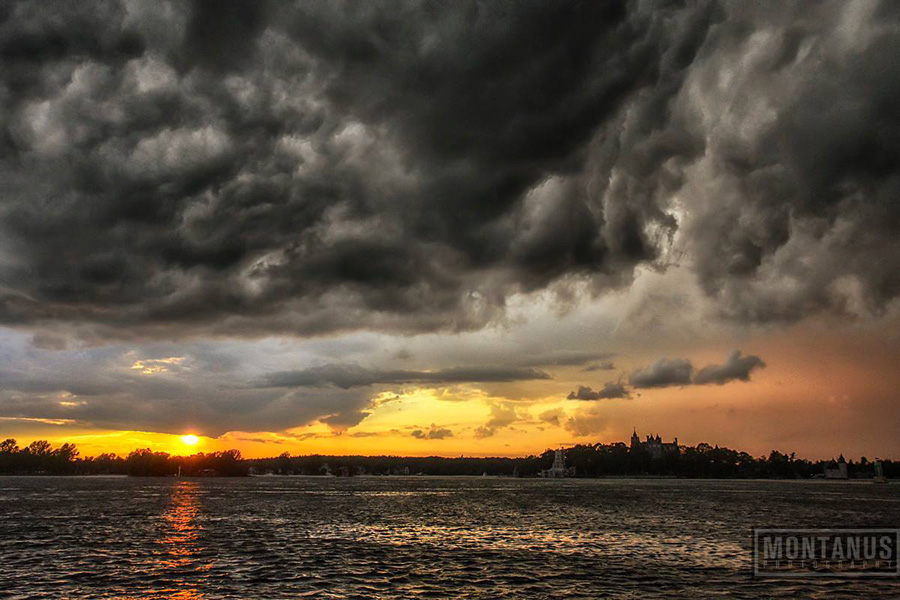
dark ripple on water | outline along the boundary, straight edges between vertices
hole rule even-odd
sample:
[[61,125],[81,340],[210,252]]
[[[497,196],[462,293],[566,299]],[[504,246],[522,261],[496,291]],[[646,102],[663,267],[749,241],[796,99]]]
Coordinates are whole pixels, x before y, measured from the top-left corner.
[[751,527],[900,526],[900,486],[875,486],[864,483],[643,480],[577,480],[555,481],[472,478],[282,478],[222,479],[24,478],[0,477],[0,598],[362,598],[799,598],[900,597],[897,580],[763,580],[750,577]]

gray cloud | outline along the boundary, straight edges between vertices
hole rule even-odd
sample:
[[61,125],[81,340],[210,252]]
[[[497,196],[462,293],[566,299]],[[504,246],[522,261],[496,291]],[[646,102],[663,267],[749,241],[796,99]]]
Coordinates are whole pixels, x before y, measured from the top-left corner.
[[570,400],[577,400],[590,401],[604,399],[629,398],[630,394],[625,385],[620,382],[607,382],[602,388],[595,391],[590,387],[579,385],[576,391],[570,392],[566,398]]
[[900,93],[898,14],[890,3],[746,4],[695,3],[686,7],[596,3],[519,3],[514,6],[461,2],[432,7],[371,3],[362,10],[334,2],[307,2],[300,8],[276,3],[204,2],[152,6],[106,1],[10,3],[0,21],[0,148],[0,324],[79,324],[79,335],[100,338],[289,332],[311,335],[361,329],[401,332],[474,329],[502,318],[507,297],[579,278],[601,291],[628,284],[638,264],[661,267],[682,256],[725,317],[756,321],[795,319],[824,309],[865,315],[882,309],[900,290],[898,191],[898,117],[891,100]]
[[258,387],[312,387],[333,386],[344,389],[381,384],[402,384],[406,383],[435,384],[478,382],[504,382],[549,379],[550,375],[538,369],[502,366],[490,367],[462,367],[448,368],[430,371],[390,370],[372,369],[352,364],[331,364],[294,371],[285,371],[268,374],[255,384]]
[[[900,292],[899,215],[896,204],[884,201],[900,193],[900,146],[895,135],[900,119],[888,100],[900,92],[898,12],[890,3],[861,4],[829,2],[816,5],[813,15],[797,4],[750,8],[733,5],[694,68],[689,91],[704,99],[682,115],[703,114],[704,122],[717,124],[693,131],[704,136],[705,156],[685,171],[686,184],[682,192],[690,217],[683,230],[683,250],[690,254],[704,291],[716,300],[721,315],[744,321],[790,321],[824,310],[857,316],[877,314]],[[739,57],[754,57],[732,72],[727,90],[714,82]],[[737,34],[747,26],[755,29],[754,40]]]
[[738,350],[734,350],[726,359],[725,363],[708,365],[695,372],[692,362],[687,359],[671,359],[662,358],[646,367],[635,370],[630,377],[630,384],[636,388],[655,388],[673,386],[716,384],[720,385],[733,381],[749,381],[751,373],[755,370],[766,366],[765,362],[756,355],[744,355]]
[[417,429],[412,431],[411,435],[417,439],[428,440],[440,440],[453,437],[453,433],[450,429],[438,427],[433,423],[428,430]]
[[[644,83],[632,74],[653,72],[661,61],[645,16],[614,5],[526,5],[448,4],[435,11],[416,5],[373,4],[361,11],[329,2],[311,2],[299,10],[285,5],[235,2],[168,5],[166,11],[105,1],[86,6],[63,2],[8,7],[2,25],[4,150],[1,224],[14,262],[3,262],[0,322],[17,325],[56,321],[91,323],[96,337],[148,335],[173,336],[212,331],[246,335],[287,329],[305,335],[363,328],[405,332],[477,328],[499,316],[510,292],[538,289],[573,270],[586,274],[652,256],[649,247],[608,247],[586,197],[571,184],[546,199],[525,200],[530,190],[549,176],[577,169],[592,131]],[[570,236],[556,236],[556,224],[569,226]],[[539,49],[531,41],[539,30],[543,41]]]
[[280,431],[320,420],[336,429],[346,429],[364,418],[372,396],[371,390],[323,388],[295,390],[247,388],[246,381],[263,354],[270,361],[278,359],[270,345],[248,342],[240,345],[203,343],[181,344],[158,344],[137,350],[119,346],[45,350],[34,347],[28,337],[0,329],[0,353],[4,360],[0,372],[0,419],[30,418],[71,422],[79,427],[180,433],[189,430],[213,436],[229,431]]
[[636,388],[653,388],[677,385],[687,385],[691,383],[693,367],[690,361],[686,359],[670,359],[662,358],[646,367],[635,370],[630,377],[629,383]]
[[144,383],[124,381],[120,390],[89,396],[73,394],[69,396],[51,392],[8,393],[0,391],[0,413],[6,417],[24,417],[48,419],[65,419],[81,427],[178,433],[189,431],[216,437],[228,431],[277,431],[321,421],[337,429],[345,429],[359,423],[367,414],[364,410],[369,404],[370,395],[353,390],[318,390],[314,393],[290,394],[242,390],[218,386],[206,381],[177,381],[169,380]]
[[697,371],[693,379],[694,384],[716,384],[720,385],[737,380],[748,382],[751,374],[754,370],[767,366],[758,356],[752,355],[742,356],[741,351],[735,350],[728,357],[725,363],[720,365],[709,365]]

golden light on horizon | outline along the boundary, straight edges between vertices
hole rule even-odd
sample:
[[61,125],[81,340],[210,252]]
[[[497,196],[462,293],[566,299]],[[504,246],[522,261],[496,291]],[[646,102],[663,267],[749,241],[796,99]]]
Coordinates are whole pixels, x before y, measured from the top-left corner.
[[196,446],[199,442],[199,437],[195,435],[191,434],[185,434],[187,435],[182,435],[180,439],[182,444],[189,446]]

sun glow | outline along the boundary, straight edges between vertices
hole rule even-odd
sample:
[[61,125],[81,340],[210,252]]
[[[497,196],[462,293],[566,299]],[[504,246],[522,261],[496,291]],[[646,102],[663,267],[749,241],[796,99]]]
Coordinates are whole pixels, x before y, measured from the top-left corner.
[[181,436],[181,440],[182,444],[189,446],[196,446],[199,442],[199,438],[195,435],[190,434]]

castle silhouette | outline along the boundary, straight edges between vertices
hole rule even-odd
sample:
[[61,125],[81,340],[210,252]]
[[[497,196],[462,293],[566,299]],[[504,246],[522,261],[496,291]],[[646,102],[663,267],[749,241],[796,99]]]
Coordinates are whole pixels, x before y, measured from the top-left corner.
[[630,446],[632,451],[642,449],[648,452],[652,458],[658,459],[665,455],[672,453],[678,454],[679,450],[677,437],[675,437],[673,442],[663,442],[661,437],[658,434],[654,436],[646,436],[646,440],[642,442],[637,434],[635,429],[631,437]]

